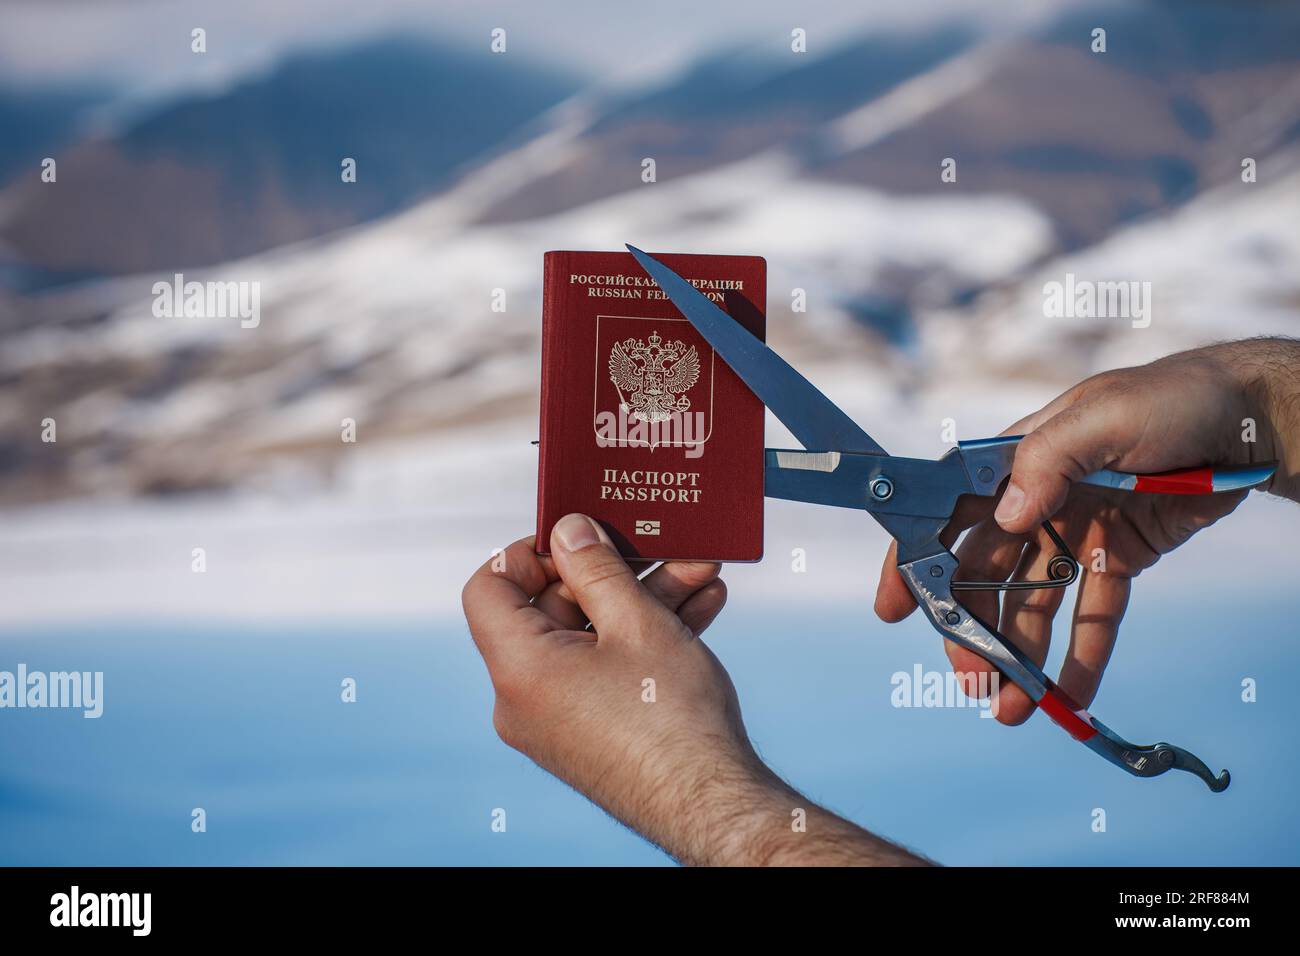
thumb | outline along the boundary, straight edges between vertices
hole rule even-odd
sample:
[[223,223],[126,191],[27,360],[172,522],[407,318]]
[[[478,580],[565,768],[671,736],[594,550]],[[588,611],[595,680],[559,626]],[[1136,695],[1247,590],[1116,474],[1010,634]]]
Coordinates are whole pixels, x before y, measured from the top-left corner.
[[1052,417],[1022,439],[1017,448],[1010,479],[994,513],[995,520],[1005,531],[1015,534],[1027,533],[1054,514],[1064,505],[1071,483],[1108,465],[1115,457],[1114,450],[1123,437],[1116,434],[1118,423],[1093,403],[1085,402],[1071,406]]
[[555,524],[551,536],[551,552],[557,571],[599,636],[607,637],[634,632],[658,630],[680,623],[672,613],[649,593],[617,550],[608,535],[598,523],[581,514],[568,514]]

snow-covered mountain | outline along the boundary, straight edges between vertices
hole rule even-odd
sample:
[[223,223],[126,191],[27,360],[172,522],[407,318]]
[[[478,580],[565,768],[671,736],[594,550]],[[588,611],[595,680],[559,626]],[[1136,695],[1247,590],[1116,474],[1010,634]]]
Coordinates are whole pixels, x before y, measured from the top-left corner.
[[[713,171],[644,186],[545,219],[493,224],[458,224],[459,191],[374,226],[193,273],[187,279],[260,283],[262,316],[257,328],[243,328],[237,318],[157,318],[153,311],[153,275],[122,278],[45,303],[71,317],[8,334],[0,371],[11,385],[0,429],[16,436],[49,415],[58,421],[58,444],[28,444],[29,467],[11,473],[10,499],[34,493],[183,491],[246,484],[283,468],[326,476],[341,453],[340,422],[351,417],[367,442],[435,435],[469,424],[534,416],[539,364],[540,258],[547,248],[617,248],[627,240],[649,249],[763,254],[768,258],[771,339],[866,421],[878,421],[882,405],[960,391],[975,379],[1000,392],[1042,382],[1059,386],[1101,367],[1135,362],[1216,337],[1298,330],[1295,302],[1300,301],[1300,167],[1283,154],[1253,182],[1224,186],[1166,216],[1135,224],[1091,248],[1055,256],[1050,222],[1023,199],[996,196],[898,197],[807,178],[778,150]],[[1043,316],[1043,285],[1071,273],[1089,281],[1150,281],[1154,312],[1150,327],[1138,329],[1124,319],[1053,319]],[[77,302],[119,302],[98,319],[77,315]],[[789,311],[794,289],[806,291],[807,314]],[[491,309],[497,289],[505,291],[506,312]],[[24,478],[44,473],[42,488],[24,487]],[[61,468],[42,468],[41,457],[60,456]],[[892,303],[889,323],[880,321],[881,302]]]
[[[505,62],[457,44],[398,36],[360,39],[347,46],[299,50],[264,73],[247,76],[230,88],[188,93],[108,124],[101,120],[78,140],[46,118],[40,126],[28,114],[78,116],[77,109],[49,96],[0,95],[0,137],[6,156],[0,163],[0,281],[31,289],[77,278],[216,263],[375,219],[442,190],[485,154],[515,145],[540,114],[577,91],[576,79],[518,56]],[[43,156],[57,159],[57,186],[39,178]],[[354,181],[343,183],[341,163],[347,157],[357,164]],[[21,121],[23,135],[7,135]]]

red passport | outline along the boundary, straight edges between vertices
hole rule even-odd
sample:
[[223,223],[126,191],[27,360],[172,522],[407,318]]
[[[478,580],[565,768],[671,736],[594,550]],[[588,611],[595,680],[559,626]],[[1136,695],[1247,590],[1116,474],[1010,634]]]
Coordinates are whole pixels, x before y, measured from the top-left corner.
[[[599,520],[625,557],[642,560],[757,561],[762,557],[764,472],[764,409],[760,402],[627,252],[555,252],[545,254],[544,275],[537,551],[548,554],[552,526],[564,515],[577,511]],[[766,264],[762,257],[654,254],[760,339],[765,336]]]

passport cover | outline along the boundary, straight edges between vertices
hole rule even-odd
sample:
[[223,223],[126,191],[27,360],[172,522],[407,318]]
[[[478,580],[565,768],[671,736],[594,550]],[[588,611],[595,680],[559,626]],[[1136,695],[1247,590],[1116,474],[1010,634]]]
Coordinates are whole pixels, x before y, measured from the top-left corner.
[[[547,554],[552,526],[564,515],[578,511],[600,521],[624,556],[639,560],[757,561],[762,557],[764,473],[764,407],[628,253],[553,251],[544,256],[537,552]],[[766,263],[762,257],[650,253],[693,284],[759,339],[765,337]]]

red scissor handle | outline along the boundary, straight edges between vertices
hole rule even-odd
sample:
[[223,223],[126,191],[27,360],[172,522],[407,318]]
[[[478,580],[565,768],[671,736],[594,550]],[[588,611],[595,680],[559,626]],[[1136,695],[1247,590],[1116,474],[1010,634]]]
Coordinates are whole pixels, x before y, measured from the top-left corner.
[[1231,467],[1206,467],[1173,470],[1150,474],[1133,474],[1105,469],[1081,479],[1083,483],[1137,492],[1171,494],[1206,494],[1249,489],[1270,479],[1276,470],[1275,462]]
[[1045,681],[1046,691],[1036,703],[1051,719],[1077,740],[1085,743],[1097,733],[1090,714],[1049,678]]
[[[1205,494],[1243,490],[1258,486],[1269,480],[1277,470],[1275,461],[1235,466],[1198,467],[1147,474],[1139,474],[1103,469],[1080,479],[1081,483],[1133,492],[1172,494]],[[976,483],[976,493],[993,494],[1001,482],[1011,470],[1016,447],[1024,435],[962,441],[958,445]]]

